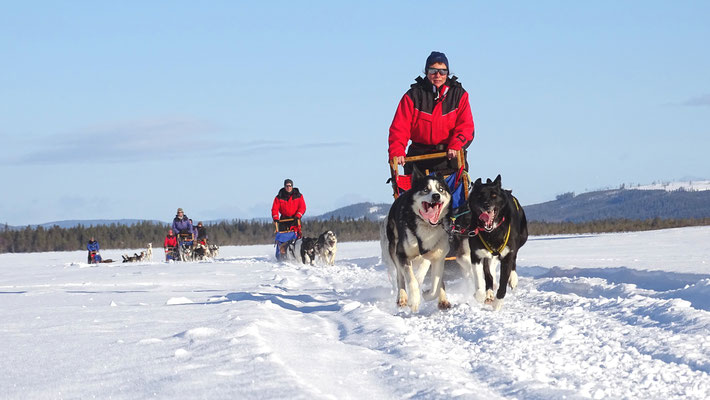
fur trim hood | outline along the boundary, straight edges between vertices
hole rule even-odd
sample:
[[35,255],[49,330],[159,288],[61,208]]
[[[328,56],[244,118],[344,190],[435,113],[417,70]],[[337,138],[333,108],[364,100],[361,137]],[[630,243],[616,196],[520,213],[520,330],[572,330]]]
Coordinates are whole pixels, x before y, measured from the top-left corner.
[[299,189],[294,187],[289,195],[289,193],[284,189],[286,188],[281,188],[277,196],[275,196],[279,199],[283,200],[287,200],[290,198],[297,199],[301,197],[302,196],[300,193]]

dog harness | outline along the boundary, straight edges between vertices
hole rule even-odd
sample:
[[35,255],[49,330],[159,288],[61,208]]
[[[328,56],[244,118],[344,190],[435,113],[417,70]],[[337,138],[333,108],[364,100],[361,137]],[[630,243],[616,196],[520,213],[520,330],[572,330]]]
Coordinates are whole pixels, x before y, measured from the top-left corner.
[[478,236],[481,242],[484,246],[492,255],[496,256],[500,256],[500,252],[506,247],[510,236],[511,228],[511,224],[509,224],[508,228],[503,244],[495,251],[491,248],[489,244],[484,240],[482,236]]

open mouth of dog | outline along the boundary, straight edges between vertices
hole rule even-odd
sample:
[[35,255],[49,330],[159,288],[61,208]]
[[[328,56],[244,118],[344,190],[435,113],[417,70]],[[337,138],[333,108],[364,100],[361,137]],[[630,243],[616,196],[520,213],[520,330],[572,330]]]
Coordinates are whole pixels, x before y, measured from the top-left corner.
[[439,202],[429,203],[431,202],[422,201],[422,209],[419,210],[421,217],[432,225],[437,225],[439,222],[440,214],[443,207],[443,203]]
[[493,230],[498,226],[495,222],[496,212],[495,210],[485,210],[487,211],[482,211],[478,218],[480,223],[482,223],[484,229],[489,232]]

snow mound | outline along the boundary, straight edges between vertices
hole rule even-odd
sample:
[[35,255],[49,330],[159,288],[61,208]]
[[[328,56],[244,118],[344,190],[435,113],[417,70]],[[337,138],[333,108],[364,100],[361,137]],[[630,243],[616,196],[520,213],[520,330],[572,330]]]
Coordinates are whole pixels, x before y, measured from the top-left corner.
[[166,305],[173,305],[190,304],[194,303],[191,299],[184,297],[174,297],[167,300]]
[[194,328],[180,333],[175,336],[177,337],[191,339],[199,339],[206,338],[210,337],[214,335],[218,332],[217,329],[205,327],[197,327],[199,328]]

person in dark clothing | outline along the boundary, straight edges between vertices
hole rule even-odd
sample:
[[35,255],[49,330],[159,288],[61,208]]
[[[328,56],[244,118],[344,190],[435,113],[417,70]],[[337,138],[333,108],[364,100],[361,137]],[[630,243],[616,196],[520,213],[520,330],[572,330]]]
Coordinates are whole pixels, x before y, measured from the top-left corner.
[[[456,157],[458,151],[464,151],[470,144],[474,136],[474,124],[467,92],[458,81],[457,77],[450,75],[448,59],[444,53],[433,51],[427,59],[425,66],[426,78],[417,77],[415,82],[402,98],[398,106],[389,131],[389,159],[404,167],[405,174],[411,174],[412,165],[405,165],[405,148],[406,157],[440,152],[446,152],[448,160],[436,159],[416,162],[418,168],[422,171],[426,169],[440,171],[456,167],[452,159]],[[411,146],[406,147],[411,140]]]
[[97,242],[93,236],[92,236],[90,240],[87,244],[88,256],[88,263],[94,263],[95,261],[95,255],[99,252],[100,248],[98,241]]
[[208,236],[206,228],[201,221],[197,223],[196,229],[197,233],[196,236],[198,243],[204,244],[205,246],[208,239]]
[[281,219],[293,219],[293,221],[286,222],[279,224],[282,228],[286,229],[290,228],[297,232],[298,236],[301,237],[301,230],[300,221],[306,210],[306,206],[304,198],[298,188],[293,187],[293,181],[287,178],[284,182],[284,187],[280,189],[273,202],[272,209],[272,218],[276,223]]

